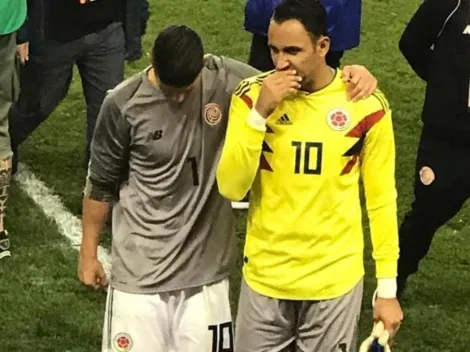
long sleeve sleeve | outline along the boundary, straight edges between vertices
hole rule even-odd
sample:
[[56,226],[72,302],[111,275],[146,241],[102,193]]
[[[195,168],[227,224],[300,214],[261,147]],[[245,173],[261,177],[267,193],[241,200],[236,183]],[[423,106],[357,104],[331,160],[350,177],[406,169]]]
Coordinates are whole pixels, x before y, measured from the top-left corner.
[[397,215],[397,194],[395,182],[395,146],[391,111],[381,110],[371,115],[370,124],[375,123],[367,133],[361,159],[361,171],[365,192],[367,212],[369,218],[374,260],[376,264],[376,276],[379,280],[383,278],[395,278],[397,274],[397,264],[399,253]]
[[128,158],[130,138],[130,129],[128,123],[113,99],[113,96],[108,94],[103,103],[97,121],[91,146],[91,154],[88,171],[85,195],[94,200],[107,202],[115,199],[120,182],[128,166]]
[[407,25],[399,41],[399,48],[403,55],[417,75],[426,81],[433,51],[432,47],[435,43],[447,19],[455,6],[452,1],[434,0],[425,0],[420,6]]
[[264,119],[258,114],[254,108],[253,96],[249,92],[245,92],[244,85],[246,81],[241,83],[233,95],[230,108],[228,125],[225,142],[217,171],[217,180],[220,193],[225,197],[233,201],[241,200],[249,191],[258,171],[261,152],[266,128]]

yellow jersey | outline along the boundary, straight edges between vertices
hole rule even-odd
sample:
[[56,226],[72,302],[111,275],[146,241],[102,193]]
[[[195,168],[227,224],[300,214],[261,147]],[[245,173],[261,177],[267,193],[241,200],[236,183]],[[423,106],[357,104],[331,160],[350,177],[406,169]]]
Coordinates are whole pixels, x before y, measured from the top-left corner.
[[247,284],[260,294],[279,299],[306,300],[332,299],[343,295],[353,288],[364,275],[363,251],[364,245],[359,183],[363,181],[367,212],[369,217],[377,278],[395,278],[397,274],[397,261],[399,256],[395,175],[395,146],[391,110],[385,96],[378,90],[368,98],[355,102],[347,100],[347,87],[341,78],[342,72],[337,70],[333,81],[322,90],[312,93],[301,92],[281,102],[262,128],[251,123],[249,117],[258,97],[263,79],[269,72],[242,81],[233,94],[225,143],[217,171],[217,180],[221,194],[231,200],[241,200],[250,190],[250,204],[248,212],[243,272]]

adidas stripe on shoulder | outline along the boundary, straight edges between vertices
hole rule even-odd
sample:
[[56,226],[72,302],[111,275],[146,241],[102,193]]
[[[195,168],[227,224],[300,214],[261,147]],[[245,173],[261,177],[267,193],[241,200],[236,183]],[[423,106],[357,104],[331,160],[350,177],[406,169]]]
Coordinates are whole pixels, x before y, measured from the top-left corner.
[[381,90],[377,89],[376,89],[374,93],[373,92],[372,97],[376,98],[382,107],[384,111],[384,112],[388,112],[390,110],[390,106],[388,101],[384,94]]
[[273,73],[273,71],[269,71],[253,77],[248,78],[243,80],[234,91],[234,95],[240,97],[244,95],[249,92],[251,88],[254,84],[261,85],[264,79],[268,76]]

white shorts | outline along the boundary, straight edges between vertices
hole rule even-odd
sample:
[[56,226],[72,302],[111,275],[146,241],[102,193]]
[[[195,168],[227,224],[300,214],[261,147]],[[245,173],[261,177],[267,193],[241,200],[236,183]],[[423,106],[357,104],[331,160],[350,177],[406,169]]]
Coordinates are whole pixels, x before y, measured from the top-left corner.
[[197,352],[233,352],[233,330],[229,296],[229,283],[227,279],[216,283],[198,288],[151,295],[133,294],[126,293],[110,288],[108,294],[103,333],[102,352]]

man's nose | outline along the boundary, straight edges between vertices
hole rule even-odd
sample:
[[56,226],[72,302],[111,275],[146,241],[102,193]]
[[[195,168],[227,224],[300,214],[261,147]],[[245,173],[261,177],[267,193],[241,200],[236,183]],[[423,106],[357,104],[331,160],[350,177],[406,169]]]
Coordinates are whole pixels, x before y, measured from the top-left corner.
[[287,56],[281,53],[280,53],[277,58],[276,63],[276,70],[278,70],[280,71],[288,69],[290,67],[290,63],[288,60]]

